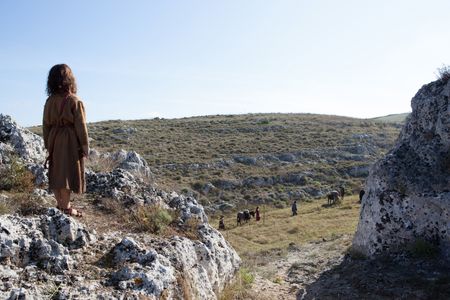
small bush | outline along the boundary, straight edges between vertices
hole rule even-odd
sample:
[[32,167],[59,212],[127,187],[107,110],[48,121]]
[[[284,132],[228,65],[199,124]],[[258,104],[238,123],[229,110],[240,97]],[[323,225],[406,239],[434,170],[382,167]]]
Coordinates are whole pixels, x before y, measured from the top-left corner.
[[202,190],[203,186],[204,185],[200,182],[196,182],[192,184],[192,188],[195,190],[199,191]]
[[44,202],[42,197],[35,196],[27,194],[17,194],[13,199],[15,203],[17,213],[18,213],[25,216],[32,215],[36,215],[44,213],[48,205],[47,206]]
[[351,259],[356,260],[363,260],[367,258],[365,254],[360,251],[355,249],[356,248],[351,247],[347,250],[347,254]]
[[251,285],[254,281],[255,278],[253,274],[246,268],[241,268],[239,272],[240,279],[241,279],[244,285]]
[[280,277],[278,276],[272,281],[277,284],[281,284],[283,281],[284,280]]
[[46,210],[49,205],[44,202],[44,198],[32,195],[28,193],[15,193],[6,199],[0,202],[0,214],[11,214],[16,213],[24,216],[42,214]]
[[442,65],[442,67],[438,68],[437,69],[435,73],[438,80],[447,81],[450,79],[450,65]]
[[29,192],[33,190],[34,186],[34,177],[30,171],[23,165],[17,157],[12,157],[10,165],[4,165],[0,167],[0,190],[3,190],[19,192]]
[[439,250],[438,246],[433,243],[421,238],[419,238],[409,245],[409,250],[411,254],[415,257],[420,258],[434,258],[439,254]]
[[286,207],[286,204],[283,202],[279,200],[275,200],[273,204],[275,208],[282,209]]
[[139,231],[148,231],[157,234],[163,233],[167,226],[171,224],[173,220],[172,214],[168,210],[163,208],[159,206],[141,206],[132,214],[132,218],[135,223],[135,228]]
[[111,172],[114,168],[118,166],[117,162],[110,158],[96,157],[89,157],[89,158],[86,162],[86,167],[91,169],[92,171],[97,172]]
[[254,281],[254,275],[246,268],[241,268],[238,273],[233,283],[225,287],[225,288],[221,293],[218,298],[221,300],[250,299],[260,299],[260,297],[254,294],[251,290],[251,286]]

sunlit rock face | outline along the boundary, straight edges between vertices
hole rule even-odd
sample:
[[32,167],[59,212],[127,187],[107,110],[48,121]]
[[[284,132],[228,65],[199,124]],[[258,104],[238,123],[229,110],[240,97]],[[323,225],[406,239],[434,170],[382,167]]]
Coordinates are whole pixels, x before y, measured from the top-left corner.
[[[157,189],[149,179],[153,176],[146,161],[136,152],[123,150],[113,153],[101,153],[91,149],[91,164],[95,165],[95,159],[108,162],[111,170],[103,172],[96,172],[88,169],[86,174],[88,198],[103,197],[130,210],[143,206],[152,206],[171,211],[177,216],[174,221],[176,228],[190,228],[191,237],[181,235],[159,236],[149,232],[141,233],[117,231],[98,233],[90,227],[88,218],[75,219],[55,208],[49,208],[38,214],[30,216],[4,214],[0,215],[0,299],[46,299],[51,290],[55,299],[132,299],[217,299],[224,288],[231,282],[239,268],[241,261],[238,255],[221,233],[210,225],[203,206],[193,197]],[[29,169],[35,176],[36,188],[32,195],[38,198],[49,198],[47,191],[40,189],[47,180],[44,168],[45,152],[42,138],[21,127],[8,116],[0,115],[0,168],[7,167],[17,160]],[[0,204],[7,205],[10,196],[0,192]],[[104,222],[114,222],[115,215],[110,215]],[[64,287],[53,291],[56,286]],[[54,198],[49,202],[55,204]]]
[[450,88],[450,81],[439,80],[423,86],[411,101],[412,111],[393,149],[372,167],[365,186],[366,193],[363,199],[358,227],[353,243],[354,248],[370,256],[384,252],[390,252],[402,248],[418,239],[425,239],[440,246],[444,255],[449,257],[450,235],[450,110],[449,104]]

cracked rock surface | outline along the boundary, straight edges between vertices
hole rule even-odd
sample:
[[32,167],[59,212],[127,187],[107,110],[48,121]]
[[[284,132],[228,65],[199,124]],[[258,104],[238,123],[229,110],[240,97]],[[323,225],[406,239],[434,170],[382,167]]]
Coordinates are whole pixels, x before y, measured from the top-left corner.
[[355,249],[369,256],[392,251],[414,242],[419,238],[439,246],[445,256],[449,257],[450,235],[450,105],[449,101],[450,93],[450,81],[437,80],[422,87],[411,101],[412,111],[393,149],[373,166],[367,179],[358,227],[353,243]]

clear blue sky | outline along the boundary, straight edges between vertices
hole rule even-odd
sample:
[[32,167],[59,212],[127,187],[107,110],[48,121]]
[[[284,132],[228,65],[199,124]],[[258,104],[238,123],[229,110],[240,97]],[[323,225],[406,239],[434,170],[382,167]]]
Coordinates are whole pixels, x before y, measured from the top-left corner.
[[410,111],[410,100],[420,86],[435,79],[435,69],[450,61],[450,1],[381,0],[377,1],[324,1],[320,0],[300,1],[229,0],[223,1],[40,1],[2,0],[0,4],[0,112],[10,114],[22,125],[40,124],[44,101],[46,77],[51,65],[67,62],[72,68],[78,81],[80,97],[85,101],[89,122],[110,119],[128,119],[256,112],[309,112],[361,117],[369,117]]

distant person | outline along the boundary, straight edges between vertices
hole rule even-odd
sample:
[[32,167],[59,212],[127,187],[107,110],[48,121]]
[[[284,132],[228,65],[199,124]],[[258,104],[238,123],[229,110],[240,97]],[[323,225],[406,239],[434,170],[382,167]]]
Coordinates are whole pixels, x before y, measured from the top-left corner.
[[255,220],[258,221],[260,220],[260,214],[259,207],[256,207],[255,214]]
[[225,230],[224,217],[223,215],[220,216],[219,225],[219,230]]
[[359,193],[359,203],[363,202],[362,201],[362,199],[365,193],[364,189],[361,189]]
[[44,109],[43,120],[43,132],[45,147],[49,153],[45,164],[49,169],[49,187],[54,193],[57,203],[57,208],[61,210],[68,215],[82,217],[82,212],[72,207],[70,201],[70,196],[71,192],[79,194],[85,192],[86,186],[85,182],[84,159],[88,156],[89,150],[85,111],[83,103],[76,94],[77,90],[76,81],[71,69],[66,64],[59,64],[52,67],[49,71],[46,90],[49,97],[47,98]]
[[297,202],[295,199],[291,207],[292,212],[292,216],[298,215],[297,214]]
[[344,199],[345,194],[345,190],[343,186],[340,186],[340,192],[342,202]]

